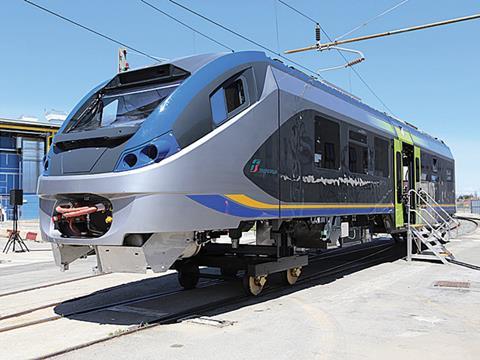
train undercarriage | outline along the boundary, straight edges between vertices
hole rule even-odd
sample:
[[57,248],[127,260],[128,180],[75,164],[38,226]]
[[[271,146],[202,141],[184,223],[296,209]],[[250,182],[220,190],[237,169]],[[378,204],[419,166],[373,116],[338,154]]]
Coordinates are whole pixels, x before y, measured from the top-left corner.
[[77,258],[94,254],[97,258],[97,272],[144,272],[150,269],[155,272],[162,272],[172,269],[177,270],[179,284],[186,289],[195,288],[199,280],[201,267],[218,268],[223,277],[235,277],[242,273],[244,289],[248,294],[256,296],[261,293],[267,282],[268,276],[274,273],[281,273],[285,284],[293,285],[301,275],[302,268],[307,266],[310,252],[348,246],[371,241],[373,234],[393,232],[391,215],[361,215],[359,216],[347,216],[283,219],[252,221],[243,221],[236,229],[173,233],[130,234],[125,237],[123,246],[67,245],[68,244],[53,245],[56,262],[64,269]]

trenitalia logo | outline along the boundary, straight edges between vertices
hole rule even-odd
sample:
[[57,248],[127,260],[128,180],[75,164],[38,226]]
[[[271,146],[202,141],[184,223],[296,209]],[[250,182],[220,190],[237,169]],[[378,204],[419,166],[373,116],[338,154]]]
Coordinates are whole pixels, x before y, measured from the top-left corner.
[[259,159],[254,159],[252,162],[250,169],[250,172],[253,173],[257,173],[259,171],[260,165],[261,160]]
[[254,159],[251,164],[250,168],[250,172],[252,173],[261,174],[267,174],[274,175],[278,174],[278,171],[276,169],[272,169],[261,167],[260,166],[261,160],[259,159]]

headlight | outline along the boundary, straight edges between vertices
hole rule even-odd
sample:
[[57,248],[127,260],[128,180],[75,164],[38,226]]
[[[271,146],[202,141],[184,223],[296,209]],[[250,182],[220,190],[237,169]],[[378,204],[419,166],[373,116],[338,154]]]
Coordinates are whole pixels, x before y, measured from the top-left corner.
[[166,158],[179,151],[180,148],[173,134],[169,132],[142,145],[136,148],[127,150],[128,151],[123,152],[115,168],[115,172],[130,170],[149,165],[153,163],[157,163]]

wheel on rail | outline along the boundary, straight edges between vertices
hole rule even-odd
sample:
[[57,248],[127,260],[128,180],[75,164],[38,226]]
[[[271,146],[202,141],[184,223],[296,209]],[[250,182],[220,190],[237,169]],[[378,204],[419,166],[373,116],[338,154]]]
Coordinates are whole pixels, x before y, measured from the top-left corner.
[[237,276],[238,272],[238,270],[233,268],[223,267],[221,267],[220,270],[221,275],[225,277],[234,278]]
[[245,292],[249,295],[257,296],[261,293],[265,285],[267,280],[267,276],[253,276],[245,275],[243,278],[243,285]]
[[290,285],[294,285],[297,281],[301,274],[302,270],[302,268],[300,267],[296,267],[287,270],[282,273],[283,280],[286,284]]
[[187,263],[183,265],[178,269],[178,280],[181,286],[185,289],[192,289],[196,287],[198,283],[199,279],[199,269],[198,265],[191,263]]
[[392,233],[391,236],[395,242],[396,243],[405,242],[406,240],[406,234],[404,233]]

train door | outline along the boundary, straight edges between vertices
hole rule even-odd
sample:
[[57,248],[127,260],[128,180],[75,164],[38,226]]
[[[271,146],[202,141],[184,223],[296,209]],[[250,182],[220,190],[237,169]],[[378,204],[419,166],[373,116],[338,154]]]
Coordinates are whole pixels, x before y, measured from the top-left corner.
[[[409,198],[409,190],[416,189],[415,180],[415,173],[414,146],[410,144],[403,142],[402,145],[402,157],[403,163],[402,170],[402,190],[403,210],[404,208],[403,216],[404,224],[408,224],[408,210],[407,208],[408,200],[410,200],[410,209],[415,209],[417,201],[415,196]],[[416,217],[416,213],[411,213],[410,220],[413,223],[415,223]]]
[[[418,146],[414,146],[414,187],[417,192],[420,190],[421,186],[421,152],[419,147]],[[419,200],[415,195],[415,203],[413,204],[417,210],[417,211],[420,210],[420,205]],[[416,224],[421,223],[421,220],[417,215],[414,220]]]
[[[408,194],[411,189],[417,190],[420,182],[420,149],[409,142],[394,139],[394,153],[395,191],[395,225],[397,228],[402,227],[408,222],[408,214],[406,206]],[[410,209],[418,209],[418,202],[416,197],[412,197],[410,204]],[[417,220],[414,212],[411,216],[411,222],[416,224]]]
[[404,223],[403,194],[402,182],[403,176],[403,166],[402,143],[400,140],[394,139],[394,172],[395,202],[395,228],[403,227]]

